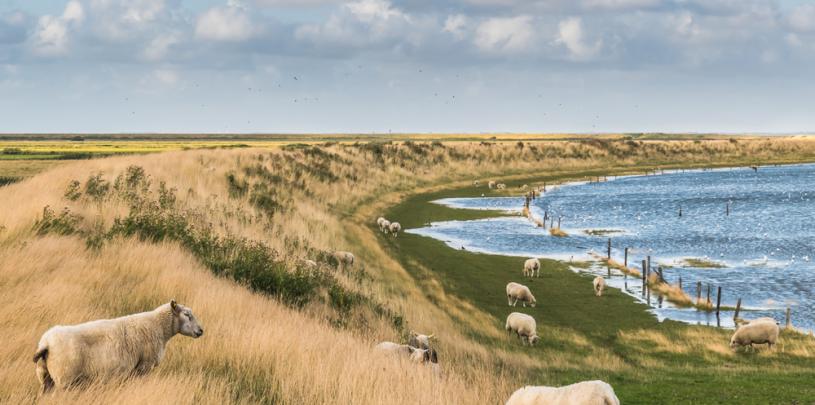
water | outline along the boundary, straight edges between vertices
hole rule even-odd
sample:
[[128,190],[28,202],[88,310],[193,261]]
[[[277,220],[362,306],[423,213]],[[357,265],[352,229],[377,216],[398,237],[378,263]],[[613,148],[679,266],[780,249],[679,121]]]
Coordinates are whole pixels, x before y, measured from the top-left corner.
[[[549,257],[564,260],[586,260],[591,251],[605,256],[607,239],[612,238],[614,259],[622,263],[624,246],[630,247],[628,265],[639,264],[646,255],[652,256],[652,267],[663,266],[666,280],[674,284],[681,276],[686,292],[695,297],[697,281],[712,285],[712,299],[715,303],[716,286],[723,287],[722,305],[735,306],[737,298],[742,297],[743,319],[769,315],[783,323],[786,306],[791,306],[793,325],[806,330],[815,328],[815,285],[812,280],[815,273],[815,164],[748,169],[728,169],[666,173],[662,175],[618,177],[602,183],[574,183],[557,188],[534,201],[531,210],[536,217],[542,218],[545,211],[564,220],[561,228],[571,236],[564,238],[551,237],[548,232],[517,215],[483,220],[442,222],[408,232],[429,236],[445,241],[451,247],[504,255]],[[475,209],[499,209],[518,214],[523,204],[523,198],[495,198],[444,199],[437,202],[450,206]],[[716,316],[695,310],[661,306],[652,298],[653,312],[659,316],[695,323],[717,324]],[[623,289],[639,299],[641,285],[630,278],[627,288],[621,275],[610,279],[611,286]],[[695,268],[683,261],[688,258],[700,258],[720,264],[723,268]],[[732,314],[723,312],[720,322],[724,326],[732,325]],[[594,236],[587,234],[589,230],[614,231],[606,235]],[[607,269],[596,267],[589,271],[605,274]],[[729,202],[730,216],[725,214]]]

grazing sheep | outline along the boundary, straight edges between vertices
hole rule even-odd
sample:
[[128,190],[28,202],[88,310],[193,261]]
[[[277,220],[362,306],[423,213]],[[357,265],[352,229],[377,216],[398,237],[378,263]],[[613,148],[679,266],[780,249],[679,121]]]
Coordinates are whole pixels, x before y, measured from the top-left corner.
[[396,222],[392,222],[389,227],[389,229],[390,233],[394,235],[394,237],[397,237],[399,232],[401,231],[401,227],[400,223]]
[[428,335],[419,334],[413,331],[410,331],[410,336],[408,341],[408,345],[418,348],[428,350],[430,349],[430,340],[434,338],[434,334]]
[[411,362],[423,364],[430,363],[438,363],[438,357],[436,351],[431,349],[422,349],[414,347],[410,345],[403,345],[387,341],[379,343],[375,346],[375,350],[391,355],[404,356],[408,358]]
[[541,339],[537,336],[536,327],[536,322],[532,316],[516,312],[512,312],[507,318],[505,328],[510,333],[516,333],[521,340],[523,344],[529,343],[530,347]]
[[388,234],[390,229],[391,223],[391,222],[385,219],[380,224],[380,229],[384,234]]
[[474,180],[473,183],[474,187],[479,187],[480,185],[480,181],[478,180]]
[[46,393],[55,387],[62,389],[84,382],[119,376],[144,375],[157,366],[163,357],[167,342],[177,334],[198,338],[204,331],[190,309],[173,301],[154,310],[113,319],[99,320],[76,325],[52,327],[42,335],[33,359],[36,364],[36,374],[42,386],[42,392]]
[[502,183],[500,183],[496,185],[496,188],[500,190],[502,190],[506,189],[506,184]]
[[378,217],[380,218],[377,218],[376,222],[380,229],[382,228],[382,223],[387,220],[383,217]]
[[337,262],[338,269],[345,269],[347,265],[347,267],[352,267],[355,261],[355,257],[352,253],[345,251],[336,251],[332,254],[334,258]]
[[599,297],[602,296],[604,290],[606,286],[606,282],[604,278],[602,276],[598,276],[593,280],[593,284],[595,295]]
[[496,182],[494,181],[489,181],[488,184],[488,188],[490,189],[494,189],[496,186]]
[[762,317],[751,320],[747,320],[744,324],[753,324],[763,322],[770,322],[778,325],[778,323],[774,318],[768,317]]
[[539,277],[540,267],[540,261],[536,258],[532,258],[526,260],[524,264],[523,271],[523,276],[533,277],[531,276]]
[[730,341],[730,345],[731,349],[735,349],[739,346],[750,346],[752,349],[754,344],[762,344],[766,343],[770,349],[777,343],[780,331],[779,326],[774,320],[764,320],[758,319],[739,327],[734,333]]
[[508,300],[508,305],[515,307],[517,303],[520,300],[525,308],[528,302],[532,307],[536,307],[536,300],[527,286],[513,282],[509,282],[506,287],[506,293]]
[[619,405],[620,402],[611,386],[603,381],[596,380],[594,381],[585,381],[562,387],[527,386],[514,392],[505,405]]

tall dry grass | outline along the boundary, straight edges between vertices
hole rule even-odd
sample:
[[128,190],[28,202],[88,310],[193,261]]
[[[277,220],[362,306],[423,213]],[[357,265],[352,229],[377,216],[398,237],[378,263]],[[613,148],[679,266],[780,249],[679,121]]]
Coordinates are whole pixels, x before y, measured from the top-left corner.
[[[473,328],[489,338],[506,338],[496,319],[445,291],[432,273],[417,281],[382,249],[370,224],[388,206],[407,194],[501,175],[508,179],[544,172],[553,174],[622,167],[638,170],[644,165],[682,163],[686,165],[733,161],[757,163],[815,158],[815,141],[808,138],[737,141],[608,141],[500,143],[457,143],[337,144],[283,148],[275,151],[246,150],[170,152],[156,155],[118,157],[68,164],[0,190],[0,320],[5,338],[0,353],[0,402],[29,403],[36,401],[37,382],[30,359],[39,337],[48,327],[148,310],[174,298],[194,309],[208,333],[196,341],[180,337],[172,340],[165,360],[152,376],[58,394],[46,400],[55,403],[256,403],[501,403],[519,384],[515,370],[589,368],[611,371],[628,367],[609,349],[593,347],[583,337],[568,330],[552,330],[548,338],[584,347],[586,357],[576,358],[553,351],[536,358],[494,349],[474,341],[466,331]],[[331,272],[329,263],[323,265],[335,283],[367,299],[370,304],[338,311],[322,291],[300,311],[225,278],[217,277],[177,241],[152,242],[115,237],[96,248],[87,248],[88,235],[110,228],[133,209],[129,200],[112,196],[96,199],[85,194],[74,200],[64,196],[73,180],[83,185],[96,174],[110,183],[134,165],[144,168],[152,182],[145,195],[156,198],[160,181],[175,192],[179,212],[194,213],[190,220],[220,236],[230,235],[264,243],[290,264],[336,248],[355,252],[360,263],[356,273]],[[370,349],[377,340],[402,340],[406,327],[394,323],[394,316],[407,321],[407,328],[439,335],[443,377],[436,379],[425,369],[377,357]],[[65,206],[76,219],[73,235],[37,234],[33,226],[48,205],[57,213]]]

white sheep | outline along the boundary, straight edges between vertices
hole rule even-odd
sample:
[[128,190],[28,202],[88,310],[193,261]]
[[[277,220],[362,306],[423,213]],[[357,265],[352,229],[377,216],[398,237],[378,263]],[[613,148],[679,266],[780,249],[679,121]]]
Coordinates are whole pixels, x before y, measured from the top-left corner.
[[423,364],[428,363],[438,363],[438,358],[436,353],[434,350],[417,348],[409,345],[404,345],[392,342],[386,341],[376,345],[374,349],[383,353],[390,355],[407,357],[411,362]]
[[387,220],[383,217],[378,217],[376,221],[377,224],[380,228],[381,230],[383,221],[385,221]]
[[510,333],[516,333],[524,344],[529,343],[530,346],[539,341],[537,333],[536,321],[531,316],[513,311],[507,318],[505,328]]
[[735,349],[739,346],[750,346],[752,349],[754,344],[762,344],[766,343],[770,349],[777,343],[780,331],[779,326],[774,319],[754,320],[738,328],[731,337],[730,344],[731,349]]
[[337,262],[338,269],[344,269],[347,267],[352,267],[355,261],[355,257],[352,253],[345,251],[336,251],[332,254],[334,258]]
[[427,350],[431,349],[430,342],[436,336],[433,334],[428,335],[420,334],[410,330],[410,336],[408,341],[408,345],[418,348]]
[[390,233],[394,235],[394,237],[397,237],[399,232],[401,231],[401,227],[400,223],[396,222],[392,222],[389,227],[389,229]]
[[473,183],[474,187],[479,187],[480,185],[480,181],[478,180],[474,180]]
[[562,387],[529,386],[516,390],[505,404],[508,405],[619,405],[620,402],[611,386],[603,381],[596,380],[594,381],[585,381]]
[[494,181],[489,181],[488,184],[488,188],[490,189],[494,189],[496,186],[496,182]]
[[113,319],[98,320],[71,326],[54,326],[42,335],[33,359],[36,364],[36,374],[41,384],[42,393],[48,392],[55,387],[63,389],[79,383],[97,379],[102,380],[110,377],[146,374],[159,364],[164,354],[167,342],[177,334],[198,338],[203,334],[203,330],[189,308],[172,301],[154,310]]
[[605,280],[602,276],[598,276],[593,279],[593,284],[595,295],[599,297],[602,296],[604,290],[606,286],[606,282]]
[[384,219],[380,224],[380,229],[384,234],[388,234],[390,229],[391,223],[389,220]]
[[525,308],[528,302],[532,307],[536,307],[536,300],[527,286],[513,282],[509,282],[506,287],[506,293],[508,301],[508,305],[515,307],[517,303],[520,300]]
[[539,277],[540,267],[541,267],[540,262],[537,258],[532,258],[526,260],[524,264],[523,271],[523,275],[530,277],[534,276]]
[[506,189],[506,184],[502,183],[498,183],[496,186],[496,187],[498,190],[502,190]]

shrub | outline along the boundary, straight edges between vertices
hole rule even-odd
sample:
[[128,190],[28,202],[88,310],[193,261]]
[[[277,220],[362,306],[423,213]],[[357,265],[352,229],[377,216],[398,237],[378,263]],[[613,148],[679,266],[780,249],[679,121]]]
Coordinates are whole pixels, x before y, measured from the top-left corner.
[[67,207],[63,208],[62,212],[58,215],[47,205],[43,209],[42,217],[35,222],[34,227],[37,235],[55,234],[62,235],[69,235],[77,233],[77,225],[82,218],[78,215],[71,213]]
[[96,201],[100,201],[104,199],[107,195],[110,188],[110,183],[102,177],[102,173],[98,173],[98,174],[90,176],[86,182],[85,187],[85,194]]
[[68,186],[64,195],[66,199],[73,201],[78,200],[81,196],[81,184],[78,180],[73,180]]

